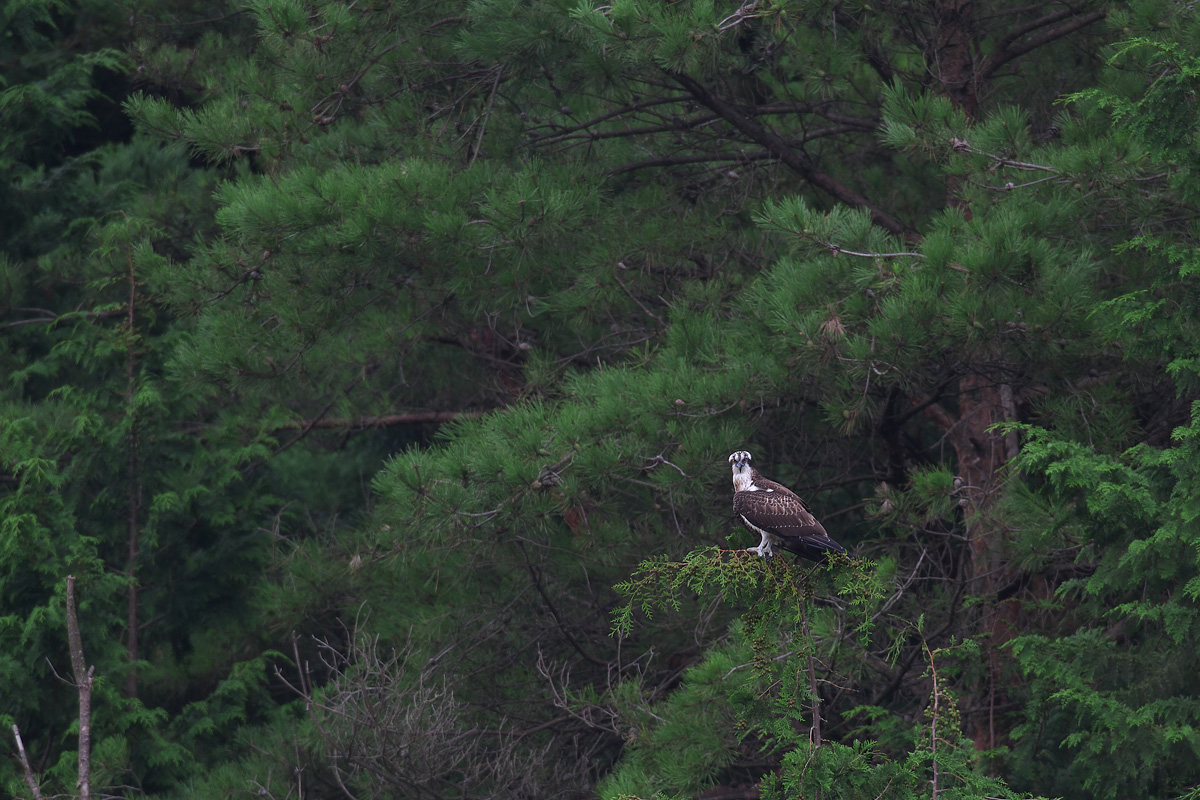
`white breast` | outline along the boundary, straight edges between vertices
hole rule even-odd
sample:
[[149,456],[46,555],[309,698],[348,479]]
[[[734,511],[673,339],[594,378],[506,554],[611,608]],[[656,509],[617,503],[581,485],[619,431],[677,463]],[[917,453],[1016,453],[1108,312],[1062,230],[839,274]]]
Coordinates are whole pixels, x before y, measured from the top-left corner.
[[[733,475],[733,484],[735,492],[748,491],[765,491],[753,483],[753,479],[749,471],[749,469],[744,472],[735,472]],[[774,490],[766,489],[769,492]]]

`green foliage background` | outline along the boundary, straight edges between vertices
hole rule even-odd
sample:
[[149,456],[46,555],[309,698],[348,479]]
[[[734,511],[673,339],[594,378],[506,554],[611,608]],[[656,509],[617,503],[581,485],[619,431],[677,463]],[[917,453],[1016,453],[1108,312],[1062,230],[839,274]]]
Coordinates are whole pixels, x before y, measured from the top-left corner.
[[[430,4],[282,0],[106,3],[27,0],[2,7],[0,259],[0,723],[20,729],[40,793],[75,794],[79,721],[66,641],[65,578],[76,576],[86,657],[96,670],[90,785],[103,796],[514,797],[1194,797],[1199,790],[1197,485],[1196,162],[1200,30],[1188,9],[1161,2],[1042,4],[932,0],[924,3],[484,0]],[[822,565],[758,560],[730,512],[727,454],[749,448],[763,472],[797,489],[851,555]],[[0,781],[14,797],[32,795],[11,740]]]

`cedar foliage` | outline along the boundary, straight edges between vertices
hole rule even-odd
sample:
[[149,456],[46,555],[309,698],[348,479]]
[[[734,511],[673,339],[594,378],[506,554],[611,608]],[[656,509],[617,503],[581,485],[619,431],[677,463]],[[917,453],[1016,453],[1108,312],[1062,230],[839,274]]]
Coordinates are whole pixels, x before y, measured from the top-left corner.
[[[111,794],[495,797],[695,796],[709,789],[746,796],[1177,796],[1195,791],[1194,583],[1194,160],[1198,31],[1186,12],[1163,4],[708,2],[587,4],[498,0],[428,5],[275,0],[249,3],[19,4],[11,8],[0,154],[13,191],[5,202],[0,590],[2,721],[19,724],[47,792],[70,793],[74,760],[70,693],[52,676],[64,663],[62,584],[79,575],[85,643],[97,670],[92,784]],[[742,448],[805,498],[855,556],[816,570],[750,558],[728,512],[727,453]],[[27,791],[12,760],[0,777],[14,795]],[[107,113],[122,99],[136,135]]]

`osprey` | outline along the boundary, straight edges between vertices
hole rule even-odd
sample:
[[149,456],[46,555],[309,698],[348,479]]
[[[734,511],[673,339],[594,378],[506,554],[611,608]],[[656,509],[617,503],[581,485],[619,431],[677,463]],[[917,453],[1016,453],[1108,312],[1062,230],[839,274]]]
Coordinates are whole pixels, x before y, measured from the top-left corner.
[[773,557],[772,544],[814,561],[823,561],[829,552],[845,553],[844,547],[832,540],[801,499],[787,487],[763,477],[757,470],[750,466],[751,454],[746,451],[736,451],[729,456],[734,489],[733,507],[735,512],[750,531],[760,534],[760,545],[747,549],[765,558]]

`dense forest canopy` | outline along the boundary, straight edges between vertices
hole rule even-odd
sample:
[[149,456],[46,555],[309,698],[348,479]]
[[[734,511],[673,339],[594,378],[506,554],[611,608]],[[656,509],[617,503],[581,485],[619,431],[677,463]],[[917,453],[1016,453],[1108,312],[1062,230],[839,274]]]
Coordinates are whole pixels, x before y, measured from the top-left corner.
[[[1200,445],[1197,212],[1200,201],[1200,28],[1189,5],[1165,2],[618,0],[130,2],[30,0],[5,4],[0,66],[3,391],[0,405],[0,715],[7,736],[0,779],[12,796],[389,798],[1194,797],[1200,792]],[[728,454],[745,448],[763,473],[798,491],[849,555],[818,564],[747,553],[758,541],[733,520]]]

